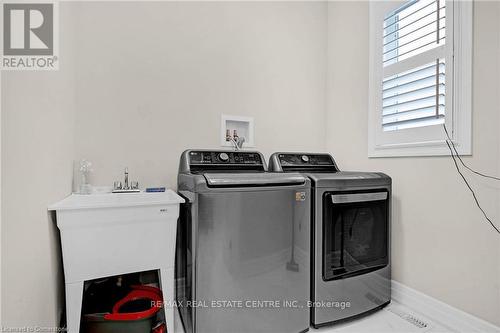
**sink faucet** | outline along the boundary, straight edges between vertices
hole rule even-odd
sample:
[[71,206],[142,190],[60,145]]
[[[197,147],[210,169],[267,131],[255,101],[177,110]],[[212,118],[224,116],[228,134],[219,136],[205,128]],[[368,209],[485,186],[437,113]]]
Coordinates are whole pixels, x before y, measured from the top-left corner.
[[124,189],[127,190],[129,189],[128,168],[129,167],[126,167],[124,173]]
[[127,166],[124,170],[124,178],[123,182],[121,181],[115,181],[113,185],[113,193],[127,193],[140,192],[139,185],[138,181],[129,181],[129,175],[128,168]]

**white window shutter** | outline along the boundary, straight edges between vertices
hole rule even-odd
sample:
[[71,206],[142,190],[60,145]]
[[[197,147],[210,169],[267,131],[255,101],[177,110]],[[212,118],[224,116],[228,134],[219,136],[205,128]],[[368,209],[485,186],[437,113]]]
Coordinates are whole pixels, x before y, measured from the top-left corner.
[[435,0],[370,1],[370,30],[368,134],[368,153],[370,157],[413,156],[432,156],[449,154],[442,123],[446,125],[460,153],[471,154],[471,104],[473,13],[473,3],[469,1]]
[[446,66],[445,55],[446,33],[446,5],[444,0],[413,0],[386,14],[383,22],[382,47],[383,74],[382,91],[382,125],[383,131],[394,131],[427,126],[438,125],[445,123],[446,101]]

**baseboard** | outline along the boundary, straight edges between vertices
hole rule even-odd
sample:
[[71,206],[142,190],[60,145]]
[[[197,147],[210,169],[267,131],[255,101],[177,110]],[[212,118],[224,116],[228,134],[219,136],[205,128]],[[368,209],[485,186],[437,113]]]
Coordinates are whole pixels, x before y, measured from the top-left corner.
[[432,319],[441,325],[458,332],[475,332],[486,333],[484,332],[500,333],[500,327],[494,325],[488,322],[449,305],[443,302],[424,294],[396,281],[392,280],[392,284],[391,288],[393,300]]

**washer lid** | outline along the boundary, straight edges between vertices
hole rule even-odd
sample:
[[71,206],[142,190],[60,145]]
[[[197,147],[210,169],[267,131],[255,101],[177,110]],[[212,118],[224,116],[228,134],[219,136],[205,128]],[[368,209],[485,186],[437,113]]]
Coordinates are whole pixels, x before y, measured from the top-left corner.
[[303,176],[297,173],[296,174],[272,173],[207,173],[203,174],[209,187],[240,187],[263,186],[303,185],[307,180]]

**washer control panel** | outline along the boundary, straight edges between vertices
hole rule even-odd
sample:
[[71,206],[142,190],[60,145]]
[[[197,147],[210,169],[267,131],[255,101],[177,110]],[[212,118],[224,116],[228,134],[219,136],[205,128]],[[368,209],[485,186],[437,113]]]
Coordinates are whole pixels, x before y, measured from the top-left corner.
[[263,165],[263,161],[259,153],[251,152],[243,152],[237,151],[233,152],[229,151],[192,151],[189,153],[190,165],[235,165],[233,166],[241,165],[252,165],[261,166]]
[[[280,169],[283,171],[312,171],[335,172],[339,171],[339,170],[332,156],[328,154],[297,153],[279,153],[274,155],[275,157],[274,162],[279,164],[278,170]],[[272,164],[270,169],[273,169]]]

